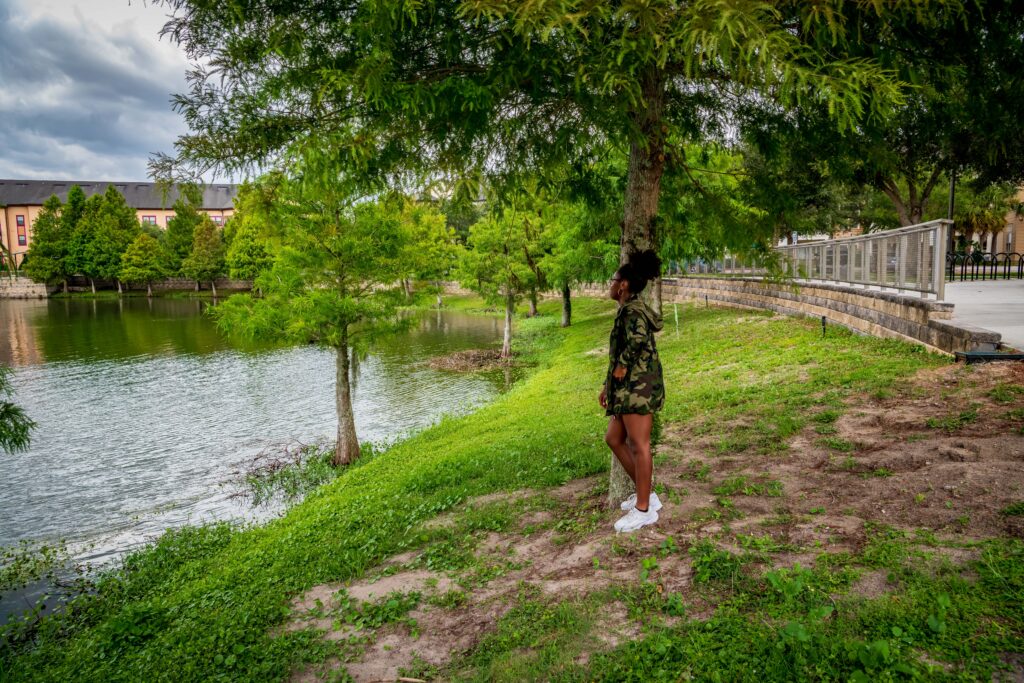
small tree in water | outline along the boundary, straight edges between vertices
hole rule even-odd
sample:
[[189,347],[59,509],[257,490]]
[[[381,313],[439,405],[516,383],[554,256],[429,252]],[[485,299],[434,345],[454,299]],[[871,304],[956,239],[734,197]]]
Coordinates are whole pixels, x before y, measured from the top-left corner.
[[462,285],[476,292],[493,304],[505,304],[505,327],[501,358],[511,358],[512,319],[516,305],[536,284],[536,277],[527,259],[532,248],[524,222],[532,218],[527,214],[510,210],[501,217],[488,216],[470,227],[468,243],[469,249],[465,252],[459,267],[459,278]]
[[397,284],[407,231],[402,228],[398,211],[378,202],[353,206],[349,195],[336,185],[274,176],[264,182],[273,200],[266,209],[273,213],[268,222],[280,231],[281,246],[272,267],[259,276],[255,284],[264,294],[260,299],[247,294],[234,295],[214,311],[221,329],[230,333],[242,333],[255,338],[317,344],[336,352],[336,376],[337,442],[333,461],[335,465],[349,464],[359,456],[350,389],[350,352],[358,345],[366,344],[373,336],[397,325],[397,307],[404,298]]

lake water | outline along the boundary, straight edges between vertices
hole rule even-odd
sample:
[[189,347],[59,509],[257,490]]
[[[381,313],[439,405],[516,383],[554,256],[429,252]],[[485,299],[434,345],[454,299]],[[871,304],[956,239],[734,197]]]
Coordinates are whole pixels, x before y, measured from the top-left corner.
[[[227,519],[255,519],[274,512],[255,510],[236,496],[239,465],[263,450],[300,442],[333,441],[336,427],[334,396],[334,353],[314,347],[245,349],[224,340],[204,311],[209,304],[200,300],[131,298],[120,301],[0,301],[0,363],[13,367],[15,399],[37,423],[29,452],[0,456],[0,545],[65,538],[78,547],[93,546],[82,558],[96,562],[120,553],[177,525]],[[445,414],[463,413],[493,398],[509,385],[504,373],[485,375],[435,371],[426,366],[427,359],[457,350],[488,347],[501,342],[501,320],[442,311],[419,314],[410,330],[381,343],[357,366],[353,399],[360,441],[390,440],[429,425]]]

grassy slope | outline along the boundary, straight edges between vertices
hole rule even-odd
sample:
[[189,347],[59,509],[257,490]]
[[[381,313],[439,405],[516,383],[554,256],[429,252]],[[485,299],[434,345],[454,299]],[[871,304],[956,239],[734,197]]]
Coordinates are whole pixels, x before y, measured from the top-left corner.
[[[23,680],[273,680],[285,677],[296,661],[326,656],[329,647],[310,632],[275,633],[289,612],[289,598],[312,585],[356,576],[389,555],[424,543],[414,530],[421,521],[458,506],[465,498],[498,490],[550,486],[606,469],[608,458],[602,438],[605,421],[595,403],[606,359],[594,350],[605,346],[612,308],[609,302],[579,301],[574,309],[578,320],[568,331],[556,328],[557,301],[543,305],[544,318],[520,324],[528,334],[524,350],[539,363],[534,372],[505,396],[470,416],[446,420],[354,468],[270,525],[238,532],[221,526],[168,533],[155,547],[130,559],[123,574],[105,580],[97,593],[62,618],[45,621],[39,631],[41,645],[33,650],[2,654],[0,676]],[[811,406],[833,407],[852,392],[885,392],[895,382],[921,368],[941,361],[902,344],[855,336],[833,328],[824,340],[816,323],[726,310],[681,307],[682,328],[677,337],[669,309],[667,330],[660,342],[669,391],[666,421],[688,421],[712,433],[721,419],[740,420],[747,427],[721,434],[722,449],[774,448],[804,424]],[[615,655],[604,665],[609,673],[641,656],[661,658],[669,645],[648,639]],[[772,648],[751,657],[774,656]],[[701,636],[695,625],[687,639]]]

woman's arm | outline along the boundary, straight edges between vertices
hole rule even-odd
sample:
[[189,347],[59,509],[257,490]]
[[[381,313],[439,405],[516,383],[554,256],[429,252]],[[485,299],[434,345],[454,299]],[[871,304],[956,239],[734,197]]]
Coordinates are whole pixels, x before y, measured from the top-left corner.
[[617,380],[625,377],[626,371],[635,364],[646,343],[648,332],[648,324],[645,316],[637,313],[627,312],[623,319],[624,331],[624,344],[616,360],[616,367],[613,373]]

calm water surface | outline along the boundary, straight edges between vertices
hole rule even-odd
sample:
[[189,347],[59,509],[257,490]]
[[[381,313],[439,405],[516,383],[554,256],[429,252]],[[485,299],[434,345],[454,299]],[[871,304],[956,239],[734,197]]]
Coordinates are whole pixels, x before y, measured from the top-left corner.
[[[128,299],[119,301],[0,301],[0,362],[13,367],[16,400],[37,423],[30,452],[0,456],[0,546],[27,540],[68,539],[82,548],[83,557],[95,561],[118,554],[174,526],[225,519],[254,518],[274,512],[252,510],[234,494],[240,464],[266,448],[334,439],[336,424],[334,401],[334,353],[314,348],[244,349],[226,341],[203,312],[208,303],[192,300]],[[452,374],[432,370],[424,364],[431,357],[461,349],[486,347],[501,339],[500,321],[448,312],[419,315],[411,330],[378,346],[358,367],[353,398],[360,440],[389,440],[430,424],[444,414],[461,413],[494,397],[508,386],[508,377]]]

